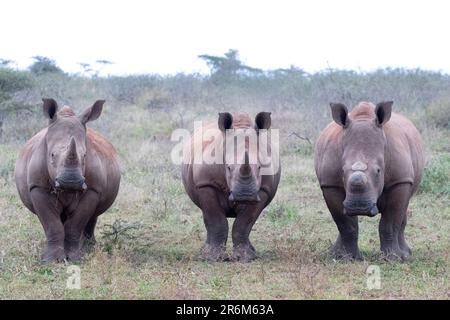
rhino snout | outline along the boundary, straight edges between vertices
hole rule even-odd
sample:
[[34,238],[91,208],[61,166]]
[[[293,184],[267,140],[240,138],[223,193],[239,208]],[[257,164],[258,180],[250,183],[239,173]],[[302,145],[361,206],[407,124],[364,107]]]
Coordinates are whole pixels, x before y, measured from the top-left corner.
[[343,211],[344,215],[351,216],[359,216],[357,215],[373,217],[377,215],[379,212],[377,205],[374,202],[370,201],[364,201],[345,200],[343,204]]
[[78,173],[71,173],[66,172],[61,175],[55,178],[55,185],[54,183],[55,188],[60,189],[67,190],[80,191],[85,190],[87,189],[87,185],[83,176]]
[[261,201],[261,200],[258,193],[257,192],[253,194],[236,194],[232,192],[231,192],[228,199],[232,202],[235,203],[237,202],[242,203],[257,203]]
[[366,174],[360,171],[358,171],[351,174],[348,181],[351,189],[353,192],[364,191],[366,188],[368,181]]

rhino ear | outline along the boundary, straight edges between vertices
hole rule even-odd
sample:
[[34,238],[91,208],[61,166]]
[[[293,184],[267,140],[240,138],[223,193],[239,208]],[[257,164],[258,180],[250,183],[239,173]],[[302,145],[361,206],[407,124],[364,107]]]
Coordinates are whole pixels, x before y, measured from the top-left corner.
[[55,121],[57,117],[58,105],[56,101],[54,99],[50,98],[44,98],[42,99],[43,103],[43,111],[45,116],[49,119],[49,123],[51,123]]
[[105,102],[105,100],[97,100],[93,105],[85,110],[79,117],[80,120],[82,124],[85,124],[90,121],[94,121],[94,120],[98,119],[101,114],[103,106]]
[[218,124],[219,129],[224,132],[232,127],[233,119],[232,115],[230,113],[226,112],[222,113],[219,113]]
[[393,101],[385,101],[377,104],[375,110],[376,117],[375,119],[376,125],[380,127],[386,123],[390,119],[392,110]]
[[350,120],[348,116],[348,112],[347,108],[344,104],[340,103],[330,103],[330,105],[332,113],[332,117],[335,122],[344,128],[347,128],[350,122]]
[[256,129],[269,129],[271,125],[271,112],[261,112],[256,115],[255,120]]

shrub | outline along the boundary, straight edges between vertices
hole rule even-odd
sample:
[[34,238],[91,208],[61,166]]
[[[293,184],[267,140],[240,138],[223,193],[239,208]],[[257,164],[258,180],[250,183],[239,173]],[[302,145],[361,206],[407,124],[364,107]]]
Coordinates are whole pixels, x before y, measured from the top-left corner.
[[450,195],[450,154],[445,153],[440,155],[433,158],[427,165],[425,169],[419,189],[419,192],[437,194]]
[[436,101],[435,101],[428,106],[425,113],[426,117],[427,124],[441,128],[450,129],[450,98],[442,98]]
[[11,99],[12,95],[16,92],[31,87],[32,83],[29,75],[25,72],[17,71],[7,68],[0,68],[0,104],[9,99]]
[[50,73],[63,73],[62,69],[61,69],[57,66],[55,61],[47,57],[39,56],[35,56],[32,58],[36,61],[28,68],[31,72],[31,73],[39,75],[39,74]]

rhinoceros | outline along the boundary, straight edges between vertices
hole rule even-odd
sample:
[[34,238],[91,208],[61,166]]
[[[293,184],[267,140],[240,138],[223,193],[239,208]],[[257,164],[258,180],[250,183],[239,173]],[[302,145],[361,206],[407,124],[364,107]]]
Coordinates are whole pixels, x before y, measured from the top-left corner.
[[[280,169],[276,152],[271,139],[262,139],[260,131],[269,129],[271,125],[271,114],[267,112],[260,112],[256,117],[254,122],[246,113],[230,113],[226,112],[219,114],[218,120],[204,123],[201,127],[194,132],[185,149],[193,152],[184,152],[185,157],[182,167],[182,180],[186,191],[192,201],[201,209],[207,232],[206,242],[202,250],[202,257],[210,261],[222,261],[231,259],[225,250],[228,234],[228,218],[235,218],[232,230],[233,252],[231,260],[246,262],[256,259],[256,252],[248,237],[254,224],[262,211],[272,200],[275,195],[280,178]],[[238,148],[238,143],[232,148],[226,141],[241,136],[245,140],[245,135],[252,132],[258,142],[256,147],[247,141]],[[212,153],[211,145],[218,147],[214,150],[216,154],[220,153],[223,161],[211,162],[204,161],[199,163],[195,161],[196,149],[202,157]],[[261,148],[266,148],[264,154],[271,154],[272,162],[263,161],[266,171],[262,171]],[[202,130],[209,138],[206,138],[198,131]]]
[[86,127],[87,122],[95,120],[101,115],[104,100],[98,100],[78,116],[66,105],[60,111],[57,102],[53,99],[43,99],[43,111],[48,120],[48,127],[40,131],[28,141],[18,157],[15,169],[15,181],[22,202],[30,211],[37,215],[43,227],[48,242],[41,259],[45,262],[61,262],[67,259],[75,261],[80,259],[84,248],[88,248],[95,242],[94,231],[98,216],[107,210],[113,203],[118,193],[120,181],[120,171],[116,152],[112,144],[98,132]]
[[405,240],[404,232],[407,221],[407,211],[410,199],[417,189],[420,182],[425,162],[422,142],[420,134],[411,121],[399,114],[392,112],[393,101],[387,101],[376,104],[361,101],[349,114],[344,104],[330,103],[333,121],[320,134],[315,147],[315,169],[326,204],[339,230],[339,236],[329,252],[339,258],[362,259],[358,246],[358,216],[374,216],[381,212],[379,227],[380,245],[385,258],[389,260],[404,260],[410,257],[412,251]]

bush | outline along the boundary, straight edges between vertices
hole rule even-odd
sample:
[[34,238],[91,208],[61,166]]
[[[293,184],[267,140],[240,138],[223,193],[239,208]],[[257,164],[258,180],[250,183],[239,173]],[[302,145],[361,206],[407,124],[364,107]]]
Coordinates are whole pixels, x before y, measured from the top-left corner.
[[63,73],[62,69],[61,69],[57,66],[55,61],[47,57],[39,56],[35,56],[32,58],[36,61],[29,67],[30,72],[34,74],[38,75],[46,73]]
[[11,180],[14,172],[16,158],[16,154],[10,147],[3,145],[0,144],[0,178],[4,179],[6,181]]
[[448,98],[442,98],[430,104],[426,110],[425,114],[426,116],[426,120],[428,125],[437,126],[435,127],[450,129],[450,97]]
[[11,99],[12,95],[16,92],[25,89],[30,88],[32,84],[31,80],[28,74],[25,72],[16,71],[8,68],[0,68],[0,104],[5,101]]
[[450,154],[446,153],[435,157],[428,163],[425,169],[419,189],[419,192],[446,195],[450,195]]

